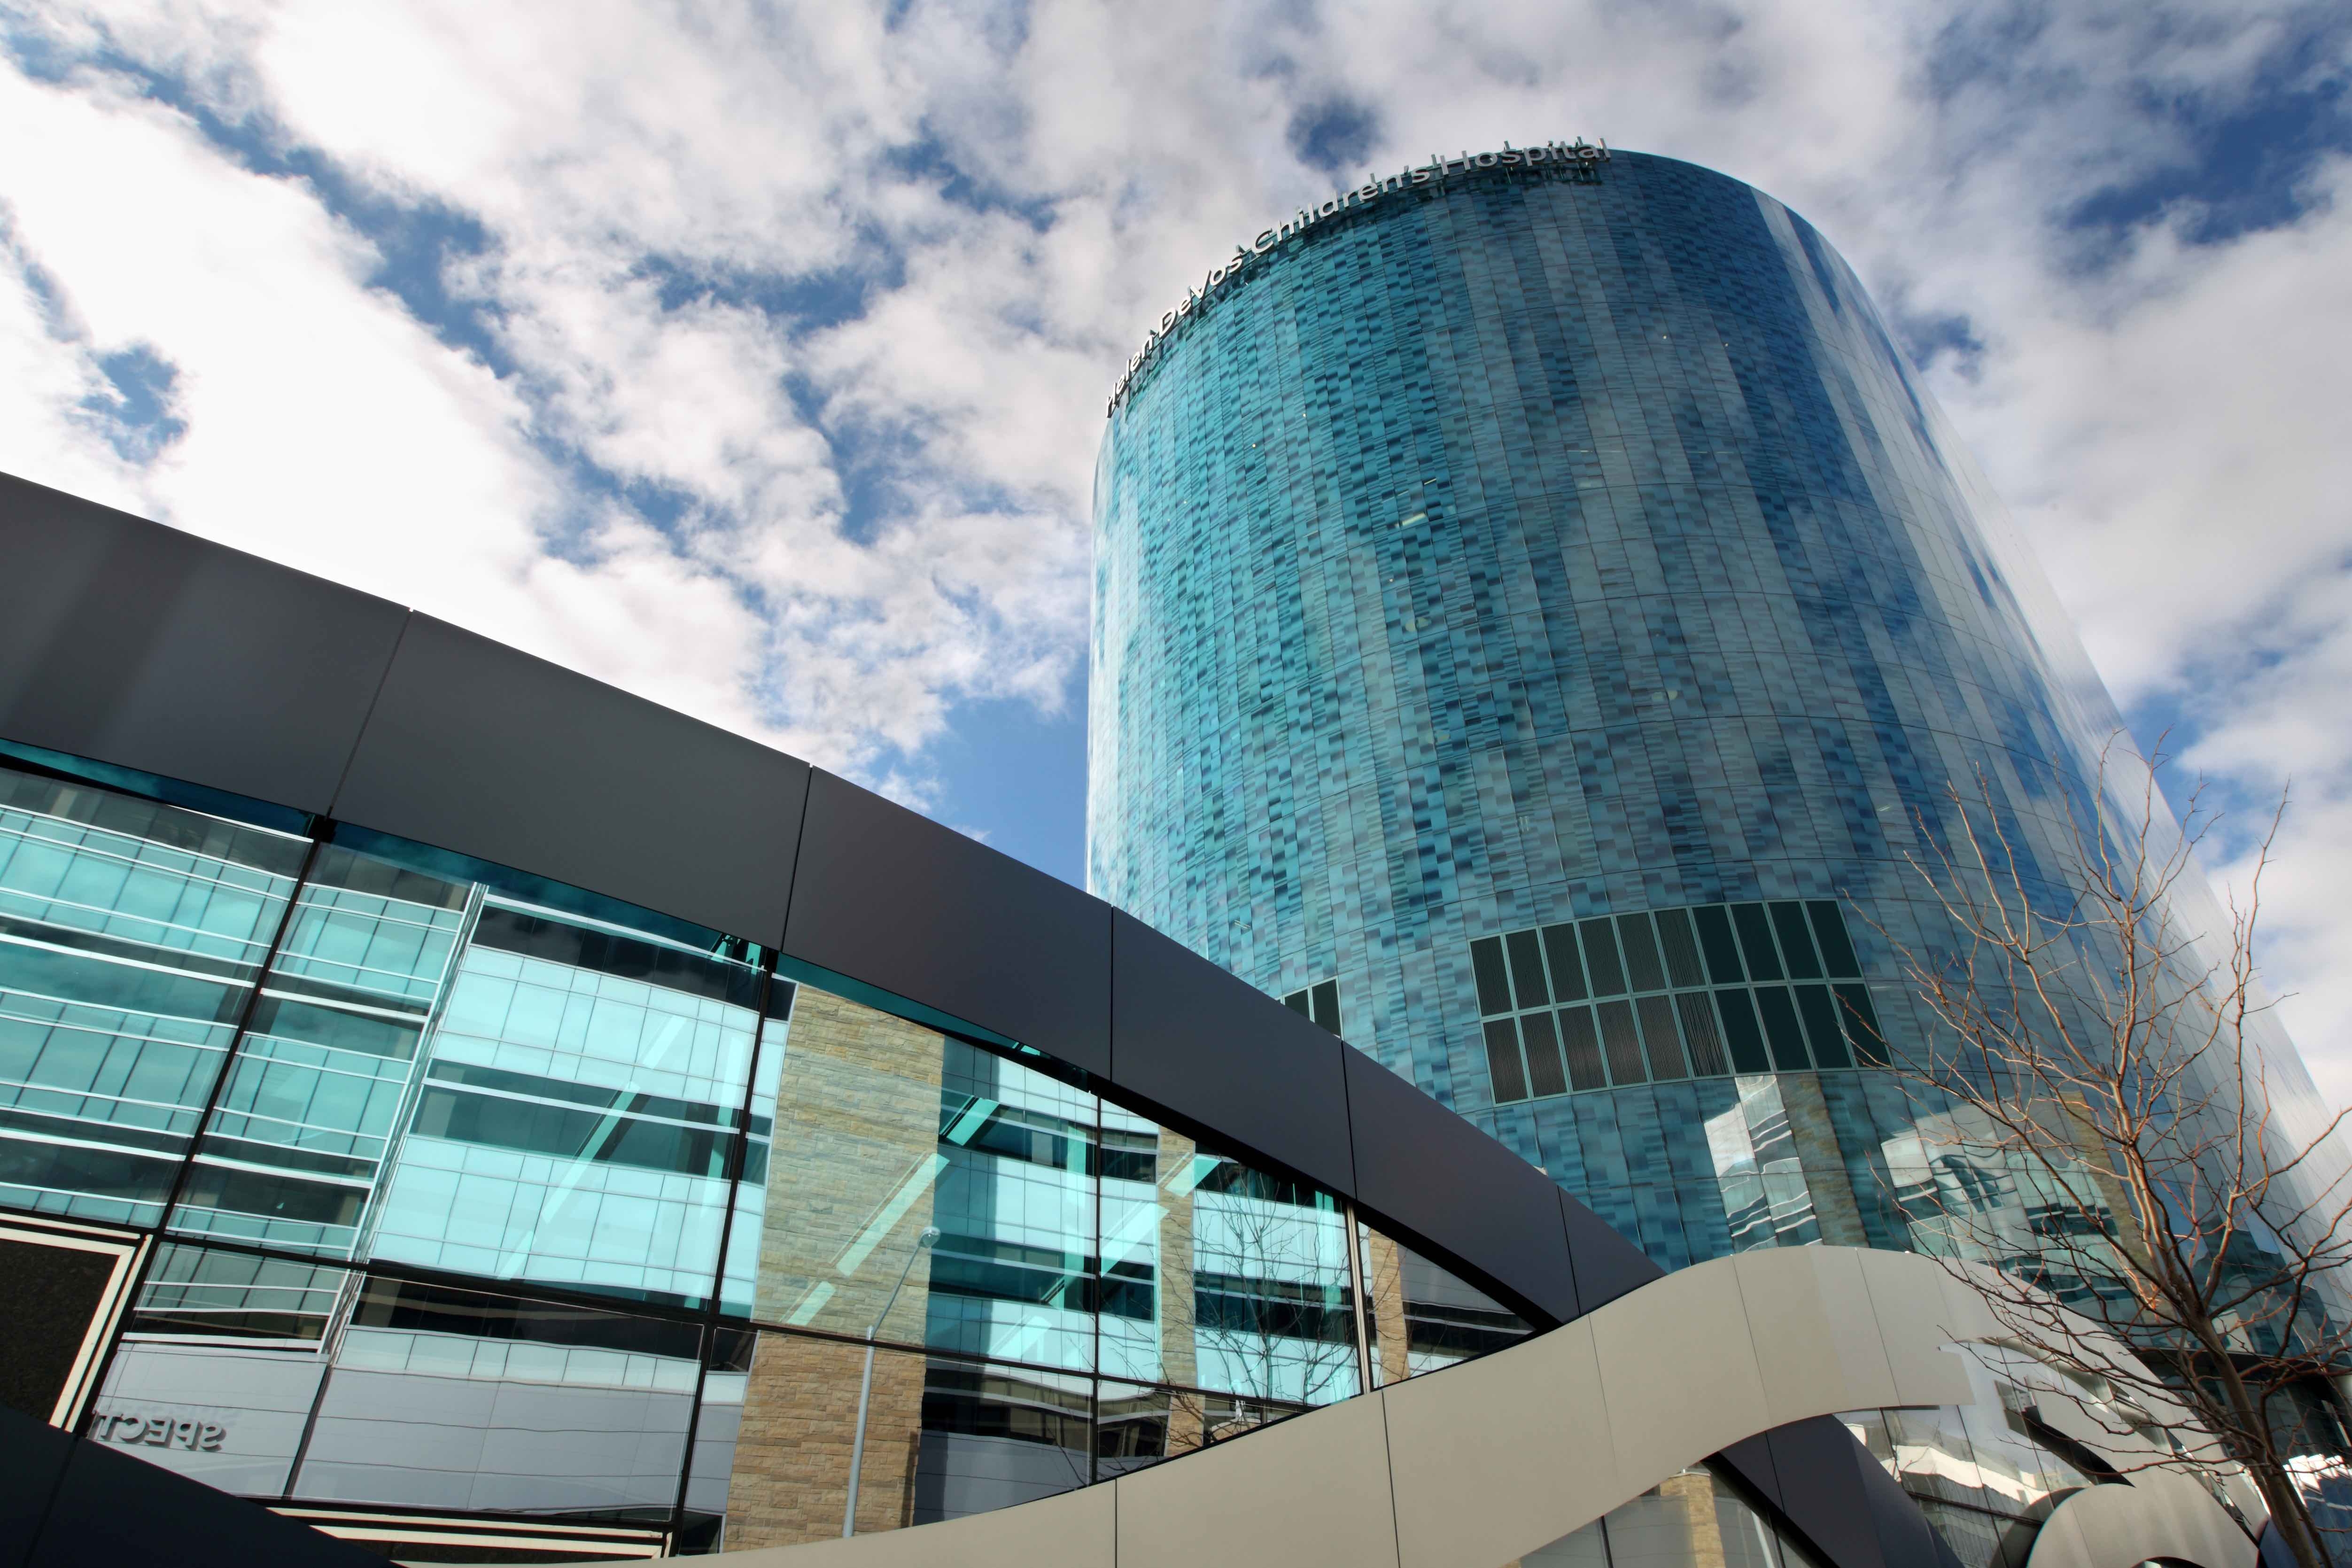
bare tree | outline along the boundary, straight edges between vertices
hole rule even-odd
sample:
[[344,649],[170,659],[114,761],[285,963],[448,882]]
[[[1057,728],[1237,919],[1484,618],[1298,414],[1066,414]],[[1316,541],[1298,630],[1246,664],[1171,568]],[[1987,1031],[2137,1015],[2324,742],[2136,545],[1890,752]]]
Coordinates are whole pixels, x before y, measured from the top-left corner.
[[2158,1463],[2194,1466],[2223,1458],[2244,1467],[2301,1568],[2326,1568],[2323,1535],[2294,1474],[2302,1405],[2313,1383],[2352,1366],[2347,1214],[2352,1196],[2334,1118],[2315,1115],[2263,1050],[2265,1007],[2252,960],[2262,879],[2286,802],[2271,817],[2244,893],[2205,918],[2195,854],[2218,818],[2191,806],[2187,834],[2178,833],[2150,770],[2119,811],[2108,793],[2112,745],[2059,867],[2023,837],[1983,778],[1974,801],[1951,791],[1950,829],[1912,863],[1951,923],[1953,946],[1919,951],[1889,938],[1933,1019],[1927,1042],[1897,1069],[1916,1084],[1937,1209],[1916,1226],[1921,1241],[1982,1297],[2007,1336],[2103,1394],[2082,1401],[2084,1414],[2104,1425],[2116,1419],[2110,1393],[2155,1408],[2185,1407],[2214,1441],[2182,1443]]
[[1242,1394],[1288,1410],[1355,1392],[1357,1345],[1344,1295],[1346,1243],[1342,1213],[1319,1206],[1292,1183],[1229,1163],[1196,1199],[1193,1287],[1190,1323],[1197,1355],[1214,1355]]

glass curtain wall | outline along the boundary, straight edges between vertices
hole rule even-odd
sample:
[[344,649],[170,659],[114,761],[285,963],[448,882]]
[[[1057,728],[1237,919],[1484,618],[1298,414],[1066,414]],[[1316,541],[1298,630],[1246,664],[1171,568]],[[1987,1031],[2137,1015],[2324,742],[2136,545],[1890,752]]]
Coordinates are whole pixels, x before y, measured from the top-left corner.
[[910,1021],[919,1008],[795,965],[745,941],[440,850],[242,801],[149,799],[180,787],[53,758],[0,770],[0,1206],[142,1228],[157,1238],[88,1417],[90,1434],[226,1490],[381,1530],[483,1518],[693,1551],[773,1544],[949,1519],[1102,1480],[1503,1344],[1528,1331],[1517,1317],[1327,1193],[1104,1100],[1081,1075],[1018,1045]]
[[35,1211],[146,1226],[160,1220],[311,847],[304,837],[0,764],[0,1202]]
[[1812,1568],[1814,1560],[1778,1531],[1756,1508],[1721,1479],[1700,1468],[1684,1472],[1575,1531],[1516,1560],[1521,1568]]

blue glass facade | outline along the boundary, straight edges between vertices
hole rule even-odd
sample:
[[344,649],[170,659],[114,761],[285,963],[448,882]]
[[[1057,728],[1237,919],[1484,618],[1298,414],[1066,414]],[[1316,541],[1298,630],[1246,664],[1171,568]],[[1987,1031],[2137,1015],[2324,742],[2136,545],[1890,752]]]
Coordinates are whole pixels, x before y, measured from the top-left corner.
[[[1624,153],[1568,170],[1461,162],[1391,177],[1267,236],[1154,344],[1115,400],[1097,469],[1088,854],[1091,889],[1276,995],[1335,979],[1343,1036],[1536,1163],[1668,1268],[1774,1242],[1930,1247],[1938,1207],[1975,1181],[1936,1152],[1938,1106],[1872,1062],[1923,1037],[1895,952],[1937,950],[1949,928],[1909,863],[1954,833],[1953,788],[1998,819],[2028,884],[2062,898],[2065,845],[2099,817],[2100,757],[2121,721],[2009,524],[1846,265],[1802,218],[1739,182],[1680,162]],[[1728,968],[1696,951],[1718,923]],[[1844,1038],[1858,1005],[1873,1014],[1868,1039]],[[2303,1077],[2281,1040],[2282,1085]]]

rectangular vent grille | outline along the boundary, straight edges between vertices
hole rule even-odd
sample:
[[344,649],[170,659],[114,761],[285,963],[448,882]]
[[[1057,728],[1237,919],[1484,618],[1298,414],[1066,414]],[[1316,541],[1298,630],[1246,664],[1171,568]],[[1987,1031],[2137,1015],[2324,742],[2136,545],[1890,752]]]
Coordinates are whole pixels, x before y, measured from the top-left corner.
[[1786,900],[1690,907],[1589,918],[1478,939],[1470,948],[1495,1101],[1498,1104],[1591,1089],[1697,1077],[1885,1065],[1887,1059],[1876,1013],[1838,902]]

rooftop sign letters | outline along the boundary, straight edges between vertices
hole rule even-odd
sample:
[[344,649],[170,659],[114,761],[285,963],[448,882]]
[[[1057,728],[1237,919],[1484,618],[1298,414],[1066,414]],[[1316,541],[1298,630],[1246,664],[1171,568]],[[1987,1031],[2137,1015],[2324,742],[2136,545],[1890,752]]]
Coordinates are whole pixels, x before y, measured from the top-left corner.
[[1238,246],[1230,258],[1209,272],[1202,284],[1192,289],[1175,309],[1164,314],[1124,370],[1108,402],[1107,414],[1114,413],[1126,397],[1137,375],[1151,363],[1163,344],[1223,288],[1256,259],[1323,224],[1378,202],[1393,194],[1442,184],[1460,175],[1500,170],[1520,171],[1590,181],[1611,157],[1605,143],[1589,144],[1580,138],[1572,143],[1552,142],[1539,146],[1462,154],[1451,158],[1433,154],[1426,165],[1410,165],[1396,174],[1372,179],[1313,208],[1301,208],[1279,226],[1263,231],[1246,247]]

